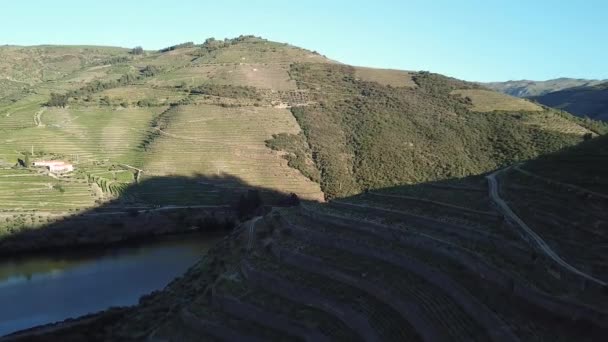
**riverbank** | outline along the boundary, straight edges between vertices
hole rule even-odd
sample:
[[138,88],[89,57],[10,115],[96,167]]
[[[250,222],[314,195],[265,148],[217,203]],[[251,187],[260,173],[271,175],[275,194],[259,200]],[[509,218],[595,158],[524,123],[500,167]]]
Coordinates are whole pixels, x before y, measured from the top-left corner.
[[[63,321],[34,327],[18,331],[4,336],[0,336],[0,342],[30,341],[69,340],[82,341],[86,340],[91,341],[102,341],[104,337],[92,335],[90,332],[99,331],[99,328],[109,324],[115,324],[127,315],[132,309],[132,307],[120,307],[118,308],[112,308],[99,312],[75,318],[70,318]],[[66,335],[66,328],[71,332]]]
[[205,233],[214,234],[229,231],[235,227],[236,213],[231,208],[188,208],[137,214],[126,212],[110,216],[97,216],[83,215],[70,217],[42,228],[26,230],[0,238],[0,258],[12,257],[42,253],[60,253],[65,251],[79,250],[102,249],[114,246],[127,245],[137,242],[150,242],[167,236],[198,233]]
[[[114,307],[132,306],[155,297],[154,293],[162,290],[203,258],[209,249],[224,238],[227,234],[195,234],[166,237],[155,242],[144,243],[140,242],[129,246],[111,247],[104,250],[67,251],[59,254],[32,255],[21,258],[10,258],[0,261],[0,303],[7,303],[11,305],[0,306],[0,336],[18,331],[48,335],[56,330],[69,327],[71,332],[76,327],[98,316],[90,314]],[[52,322],[63,322],[63,325],[55,324],[48,325]],[[81,317],[85,320],[74,320],[69,318]],[[41,327],[32,331],[26,330],[37,326]]]

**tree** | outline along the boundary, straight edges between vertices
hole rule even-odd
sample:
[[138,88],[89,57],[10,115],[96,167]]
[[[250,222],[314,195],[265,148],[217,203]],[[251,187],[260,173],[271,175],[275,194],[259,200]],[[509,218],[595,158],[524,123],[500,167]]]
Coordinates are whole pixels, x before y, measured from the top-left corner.
[[111,101],[109,97],[107,96],[103,96],[105,97],[100,98],[100,104],[103,105],[107,105],[105,106],[111,105]]
[[142,47],[140,46],[135,46],[130,52],[131,54],[136,55],[140,55],[144,54],[144,51]]
[[159,73],[160,71],[159,67],[153,66],[148,65],[146,66],[140,70],[140,74],[145,77],[150,77],[155,75]]
[[51,93],[50,95],[51,97],[49,101],[47,102],[47,106],[56,107],[65,107],[68,103],[68,96],[66,95],[55,93]]

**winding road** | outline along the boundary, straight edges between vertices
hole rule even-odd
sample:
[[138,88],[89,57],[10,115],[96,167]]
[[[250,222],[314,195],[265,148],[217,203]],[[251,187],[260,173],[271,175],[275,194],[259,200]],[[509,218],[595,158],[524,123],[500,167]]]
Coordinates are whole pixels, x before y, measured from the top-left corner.
[[606,286],[607,283],[588,274],[580,270],[569,264],[553,251],[543,239],[537,234],[520,218],[513,212],[504,200],[500,197],[499,190],[499,185],[496,176],[505,171],[509,170],[510,166],[506,168],[496,171],[486,176],[489,186],[489,195],[498,208],[506,218],[517,224],[525,233],[528,237],[532,239],[541,251],[563,268],[577,275],[602,286]]

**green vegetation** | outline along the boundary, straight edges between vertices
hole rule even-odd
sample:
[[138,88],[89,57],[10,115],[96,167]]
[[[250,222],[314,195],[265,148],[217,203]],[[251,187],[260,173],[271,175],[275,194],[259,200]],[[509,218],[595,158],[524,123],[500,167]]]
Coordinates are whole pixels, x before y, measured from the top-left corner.
[[140,55],[144,54],[144,51],[142,47],[140,46],[138,46],[131,49],[130,53],[134,55]]
[[[8,207],[7,219],[19,218],[19,210],[51,211],[59,217],[122,197],[124,203],[136,203],[142,206],[176,204],[208,204],[227,203],[222,194],[237,182],[223,181],[221,191],[208,189],[190,181],[200,176],[219,176],[226,174],[242,177],[248,186],[266,187],[310,199],[323,199],[319,186],[289,166],[278,153],[265,146],[265,142],[275,134],[297,134],[299,128],[288,110],[268,108],[277,96],[272,89],[295,89],[295,84],[288,81],[287,65],[275,65],[272,57],[281,55],[285,63],[292,58],[305,59],[311,52],[249,36],[244,36],[219,43],[209,40],[202,48],[189,43],[172,46],[161,52],[144,52],[142,48],[128,49],[88,47],[66,47],[0,48],[0,69],[9,79],[1,85],[0,100],[0,167],[8,168],[20,163],[25,170],[32,161],[51,157],[73,163],[76,170],[73,174],[59,177],[61,181],[47,181],[47,189],[39,200],[26,196]],[[147,181],[155,176],[177,176],[176,181],[160,183],[159,188],[146,185],[125,195],[125,190],[138,180]],[[16,191],[16,178],[0,178],[0,188],[4,191]],[[72,188],[69,184],[79,184],[86,193],[87,201],[72,198]],[[213,58],[216,74],[207,74],[200,63]],[[243,64],[251,54],[260,64],[248,69]],[[20,187],[29,196],[37,191],[22,183]],[[236,77],[230,78],[231,71],[239,68]],[[201,74],[205,76],[205,80],[190,77]],[[18,227],[17,221],[12,221],[11,227]],[[139,174],[130,166],[144,171]]]
[[189,91],[193,94],[209,95],[213,96],[233,98],[244,98],[255,99],[261,101],[262,99],[259,94],[256,88],[248,86],[239,86],[223,85],[209,84],[205,84],[200,86],[193,88]]
[[301,88],[316,92],[317,105],[291,108],[301,127],[312,150],[313,159],[322,176],[321,186],[329,198],[355,194],[367,189],[424,182],[483,173],[496,168],[535,157],[582,141],[582,135],[588,132],[568,117],[565,125],[579,130],[567,133],[552,127],[557,115],[549,111],[541,113],[517,111],[482,113],[472,112],[462,97],[449,95],[456,89],[476,89],[476,85],[430,73],[423,72],[412,75],[418,88],[396,88],[355,79],[355,70],[351,67],[326,64],[294,64],[290,73]]
[[159,50],[160,54],[161,53],[172,51],[178,49],[195,47],[193,42],[186,42],[184,43],[178,44]]
[[287,152],[288,153],[284,156],[288,161],[289,166],[298,170],[304,175],[313,181],[319,183],[321,180],[320,174],[312,160],[312,153],[306,141],[306,137],[302,133],[294,134],[281,133],[273,135],[274,138],[266,141],[267,146],[274,150]]
[[65,95],[55,93],[51,93],[50,97],[51,97],[47,104],[48,106],[59,107],[65,107],[68,103],[68,97]]

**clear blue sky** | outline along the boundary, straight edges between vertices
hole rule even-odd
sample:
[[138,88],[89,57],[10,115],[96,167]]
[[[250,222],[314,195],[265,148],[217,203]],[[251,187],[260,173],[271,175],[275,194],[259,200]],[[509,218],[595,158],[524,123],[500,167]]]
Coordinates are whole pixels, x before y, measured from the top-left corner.
[[0,44],[92,44],[130,47],[140,45],[147,49],[156,49],[186,41],[202,42],[207,37],[223,38],[251,34],[312,49],[347,64],[414,70],[429,70],[472,81],[499,81],[513,79],[530,79],[541,80],[559,77],[608,78],[608,0],[499,0],[330,1],[289,1],[240,1],[226,0],[204,1],[132,1],[128,0],[72,1],[53,0],[45,1],[3,1],[0,11]]

